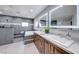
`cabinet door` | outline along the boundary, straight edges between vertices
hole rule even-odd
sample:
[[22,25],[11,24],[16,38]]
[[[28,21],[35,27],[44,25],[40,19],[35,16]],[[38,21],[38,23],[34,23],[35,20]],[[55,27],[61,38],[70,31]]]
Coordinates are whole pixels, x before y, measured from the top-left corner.
[[36,45],[39,51],[40,53],[41,51],[41,42],[39,38],[39,36],[37,36],[36,39]]
[[36,44],[36,35],[35,33],[32,37],[34,43]]
[[60,47],[55,46],[55,54],[69,54],[67,52],[59,48]]
[[39,43],[38,35],[34,34],[33,39],[34,44],[36,45],[37,49],[39,49],[40,41]]
[[55,54],[63,54],[57,49],[55,49]]
[[44,46],[45,48],[44,39],[43,38],[39,36],[38,41],[39,39],[38,45],[39,43],[39,48],[38,48],[40,52],[40,53],[44,54],[45,50]]
[[51,44],[50,47],[50,53],[53,54],[55,53],[55,48],[53,44]]
[[50,43],[47,41],[45,41],[45,54],[50,54]]
[[34,44],[35,42],[35,33],[32,37]]
[[34,37],[34,42],[36,46],[38,41],[37,37]]

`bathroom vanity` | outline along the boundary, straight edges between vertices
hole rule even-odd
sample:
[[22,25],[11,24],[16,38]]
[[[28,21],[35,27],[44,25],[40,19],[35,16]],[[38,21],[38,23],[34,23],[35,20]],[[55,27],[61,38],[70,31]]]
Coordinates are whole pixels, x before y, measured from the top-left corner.
[[65,51],[59,47],[52,43],[47,40],[41,36],[35,33],[33,38],[34,40],[34,42],[40,53],[45,54],[43,53],[48,54],[65,54],[69,53]]
[[[63,39],[64,38],[61,38],[57,37],[57,35],[55,39],[55,36],[51,36],[51,35],[40,32],[34,32],[33,38],[33,42],[34,42],[38,50],[41,54],[70,54],[79,53],[78,49],[79,47],[78,48],[78,43],[74,42],[73,40],[65,41],[66,40],[63,41]],[[62,41],[58,42],[60,40],[62,40]],[[59,39],[58,41],[57,38]],[[61,42],[61,43],[60,44],[60,42]]]

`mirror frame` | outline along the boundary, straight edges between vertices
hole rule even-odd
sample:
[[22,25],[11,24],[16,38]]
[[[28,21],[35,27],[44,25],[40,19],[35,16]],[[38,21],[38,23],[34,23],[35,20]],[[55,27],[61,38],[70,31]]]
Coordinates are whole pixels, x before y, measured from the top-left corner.
[[58,9],[63,7],[63,5],[59,5],[57,6],[53,9],[49,10],[49,16],[48,14],[49,20],[49,27],[52,28],[79,28],[79,26],[74,25],[72,26],[62,26],[64,25],[60,26],[52,26],[51,23],[51,18],[52,12],[56,11]]
[[49,27],[53,27],[51,24],[51,18],[52,12],[56,11],[58,9],[63,7],[63,5],[59,5],[54,8],[50,10],[49,11]]
[[[39,17],[39,27],[48,27],[48,21],[49,23],[48,18],[48,12]],[[40,23],[41,18],[45,17],[46,15],[46,26],[41,26]]]

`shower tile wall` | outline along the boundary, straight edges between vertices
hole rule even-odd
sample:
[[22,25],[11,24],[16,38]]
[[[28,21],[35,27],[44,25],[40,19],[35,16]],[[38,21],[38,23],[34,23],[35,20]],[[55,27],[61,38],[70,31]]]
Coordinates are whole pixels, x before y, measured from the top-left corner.
[[[28,22],[29,24],[33,24],[33,20],[22,18],[13,17],[5,16],[1,16],[0,14],[0,24],[1,22],[4,23],[17,23]],[[14,33],[18,33],[22,31],[23,30],[31,30],[29,31],[33,30],[33,26],[26,27],[18,26],[13,26],[14,28]]]

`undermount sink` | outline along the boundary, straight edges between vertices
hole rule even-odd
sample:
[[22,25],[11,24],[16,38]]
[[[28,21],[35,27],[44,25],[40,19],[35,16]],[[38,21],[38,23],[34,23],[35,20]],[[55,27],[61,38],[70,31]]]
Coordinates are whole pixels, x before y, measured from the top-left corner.
[[52,34],[48,34],[47,33],[48,37],[54,38],[51,40],[55,41],[60,44],[66,47],[68,47],[73,43],[73,39],[72,41],[69,37],[69,39],[65,37],[57,35]]

